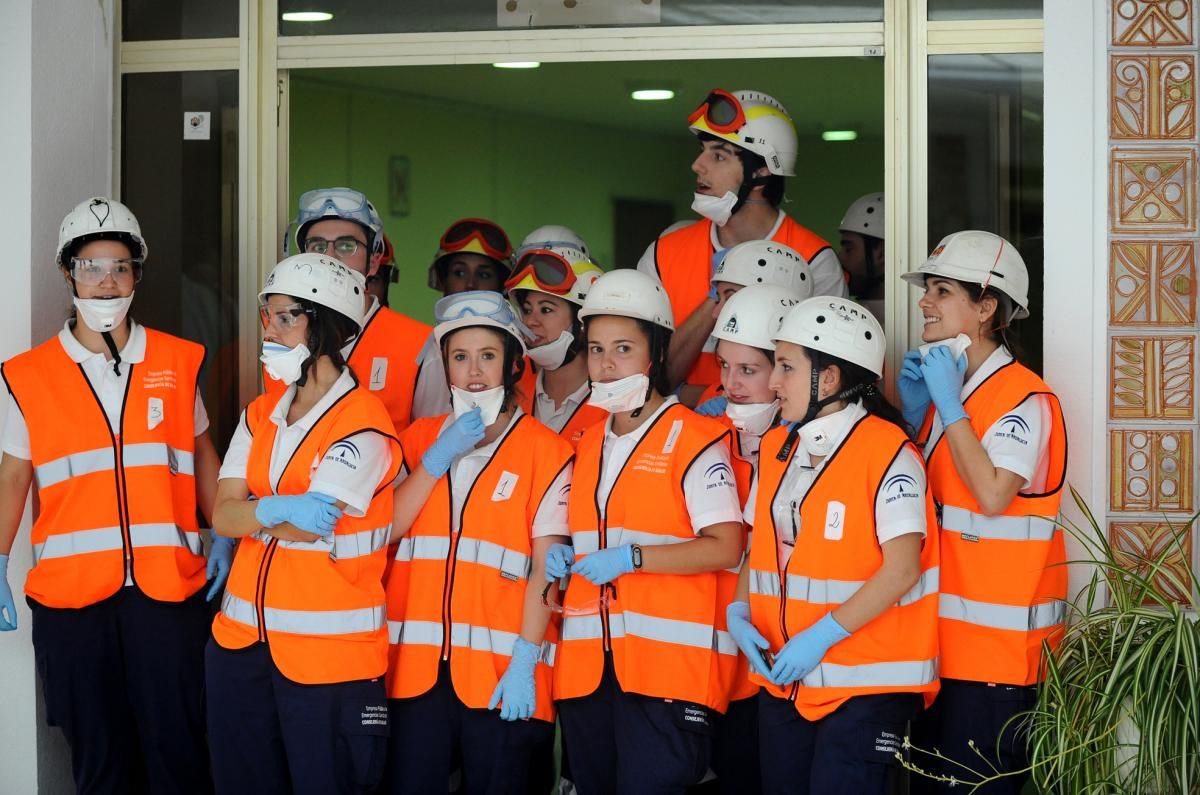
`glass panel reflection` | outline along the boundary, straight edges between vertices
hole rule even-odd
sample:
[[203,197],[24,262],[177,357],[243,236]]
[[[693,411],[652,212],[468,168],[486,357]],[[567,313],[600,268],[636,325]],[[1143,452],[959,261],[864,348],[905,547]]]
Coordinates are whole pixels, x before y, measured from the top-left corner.
[[234,37],[239,36],[239,0],[123,0],[121,5],[122,21],[122,40],[127,41],[168,40]]

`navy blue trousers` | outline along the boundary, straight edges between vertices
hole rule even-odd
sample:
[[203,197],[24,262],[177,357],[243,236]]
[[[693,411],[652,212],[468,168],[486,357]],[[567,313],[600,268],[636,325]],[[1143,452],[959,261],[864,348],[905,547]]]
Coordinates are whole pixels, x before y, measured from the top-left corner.
[[769,695],[764,691],[759,694],[759,741],[763,792],[872,795],[894,792],[904,772],[894,755],[901,750],[908,722],[918,714],[922,704],[921,696],[911,693],[872,694],[851,698],[834,712],[816,721],[809,721],[799,714],[792,702]]
[[723,795],[756,795],[762,791],[759,763],[758,722],[758,696],[751,697],[731,702],[724,716],[716,716],[716,731],[711,766],[717,777],[717,791]]
[[405,699],[388,699],[392,727],[385,780],[380,792],[392,795],[447,793],[451,773],[461,765],[462,785],[459,791],[468,795],[525,795],[536,791],[530,777],[532,762],[548,741],[553,746],[554,724],[540,720],[503,721],[497,710],[475,709],[466,707],[455,693],[448,665],[442,663],[435,686],[422,695]]
[[210,640],[206,650],[209,740],[212,752],[213,773],[218,793],[268,795],[330,795],[370,793],[380,779],[386,758],[388,722],[383,678],[314,685],[299,684],[286,678],[275,666],[267,644],[257,643],[240,650],[227,650]]
[[36,666],[42,682],[48,724],[61,727],[71,750],[73,775],[79,795],[143,793],[208,793],[212,791],[205,740],[203,651],[212,617],[203,590],[181,603],[158,602],[147,597],[134,585],[101,602],[79,609],[50,608],[29,599]]
[[[918,749],[940,749],[943,754],[973,770],[991,774],[988,763],[1000,771],[1021,770],[1029,765],[1028,739],[1021,721],[1013,717],[1034,707],[1037,695],[1036,686],[1021,686],[943,679],[940,691],[933,705],[913,723],[912,743]],[[971,781],[979,779],[956,765],[944,762],[914,750],[912,757],[914,764],[928,771]],[[1021,792],[1028,774],[1005,777],[973,790],[980,795],[1016,795]],[[911,792],[915,795],[930,795],[934,793],[961,793],[965,788],[961,785],[953,788],[924,777],[911,775]],[[987,758],[988,764],[966,744],[973,739],[976,747]]]
[[557,702],[565,743],[569,743],[572,780],[581,795],[683,793],[703,777],[709,766],[714,728],[713,716],[706,707],[690,703],[625,693],[617,682],[609,656],[599,687],[591,695]]

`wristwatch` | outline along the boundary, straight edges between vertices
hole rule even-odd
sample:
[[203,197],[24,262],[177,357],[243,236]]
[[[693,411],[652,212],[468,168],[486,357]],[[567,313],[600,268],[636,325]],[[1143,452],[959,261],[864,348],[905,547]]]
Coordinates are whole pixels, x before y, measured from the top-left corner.
[[633,567],[635,571],[641,569],[643,564],[642,553],[642,549],[640,545],[632,543],[631,548]]

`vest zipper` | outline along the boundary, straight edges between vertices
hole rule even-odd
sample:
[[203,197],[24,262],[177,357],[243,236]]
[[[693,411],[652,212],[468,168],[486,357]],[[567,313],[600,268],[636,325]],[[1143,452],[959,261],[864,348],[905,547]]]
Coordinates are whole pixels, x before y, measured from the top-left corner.
[[[459,531],[455,532],[453,528],[453,518],[448,530],[450,537],[450,544],[445,563],[445,571],[442,600],[442,614],[443,636],[441,655],[441,661],[448,661],[451,653],[452,604],[453,579],[456,569],[457,548],[462,532],[462,512],[459,516]],[[450,512],[452,518],[454,509],[452,477],[447,472],[447,492],[450,505]],[[466,501],[464,501],[463,513],[465,513]]]
[[267,643],[267,635],[265,627],[265,599],[266,583],[270,565],[278,543],[278,539],[273,537],[266,545],[260,564],[256,584],[254,603],[258,627],[258,642]]
[[120,434],[113,434],[116,475],[118,519],[122,536],[124,581],[133,581],[133,551],[130,526],[126,496],[126,488],[125,475],[123,467],[123,451],[122,438]]
[[[605,596],[609,584],[598,586],[598,596],[602,627],[602,639],[604,652],[612,652],[609,606]],[[599,549],[607,549],[607,519],[606,514],[600,523]]]

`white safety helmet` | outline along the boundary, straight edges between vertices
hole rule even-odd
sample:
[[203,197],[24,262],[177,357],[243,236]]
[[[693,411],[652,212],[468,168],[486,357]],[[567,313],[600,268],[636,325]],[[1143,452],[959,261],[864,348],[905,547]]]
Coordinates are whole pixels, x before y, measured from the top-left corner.
[[806,259],[792,248],[771,240],[754,240],[737,244],[726,250],[713,272],[712,282],[720,281],[740,285],[744,287],[757,284],[767,284],[778,285],[798,294],[798,298],[807,298],[813,294],[813,281],[810,265]]
[[436,301],[434,312],[436,324],[433,331],[436,342],[440,346],[444,337],[454,331],[467,327],[484,326],[498,329],[514,337],[520,345],[522,356],[527,352],[525,340],[534,336],[519,319],[504,296],[497,292],[485,290],[457,292]]
[[848,299],[830,296],[816,296],[800,302],[789,311],[773,340],[793,343],[837,358],[862,367],[880,377],[883,373],[886,344],[882,327],[869,310]]
[[579,234],[567,226],[561,225],[548,224],[539,227],[527,234],[514,253],[512,260],[516,261],[526,251],[537,248],[569,248],[582,251],[585,257],[590,257],[590,251],[586,243]]
[[259,295],[259,300],[262,304],[269,295],[277,294],[305,300],[332,310],[353,321],[361,331],[364,311],[365,280],[363,276],[347,267],[339,261],[328,256],[312,253],[301,253],[287,258],[278,263],[269,274]]
[[1011,299],[1014,305],[1011,321],[1029,316],[1028,306],[1029,275],[1022,257],[1012,245],[999,236],[985,231],[969,230],[952,233],[944,238],[917,271],[902,274],[901,278],[917,287],[923,287],[927,276],[935,275],[985,287],[993,287]]
[[694,134],[707,133],[763,157],[770,174],[782,176],[793,176],[798,149],[798,136],[793,122],[782,104],[767,94],[753,90],[726,91],[722,89],[713,89],[689,119],[689,128]]
[[[521,292],[532,291],[555,296],[582,308],[590,288],[605,272],[593,262],[583,250],[562,245],[529,248],[515,258],[513,273],[505,283],[505,289],[515,305],[519,306]],[[561,286],[567,278],[573,277],[573,283],[564,290]]]
[[60,267],[71,266],[64,259],[66,252],[74,243],[82,238],[111,234],[115,240],[125,236],[133,244],[131,254],[134,259],[144,261],[148,255],[148,247],[140,229],[140,225],[135,215],[121,202],[104,197],[93,197],[79,204],[65,216],[60,226],[55,262]]
[[881,191],[864,195],[853,202],[847,210],[839,226],[839,231],[848,231],[880,239],[885,239],[885,210],[884,195]]
[[581,319],[598,315],[612,315],[644,320],[673,332],[675,328],[671,305],[665,289],[657,279],[634,269],[623,268],[605,273],[591,287],[579,313]]
[[308,190],[299,197],[297,216],[292,224],[295,228],[295,243],[297,251],[303,252],[302,243],[310,226],[322,220],[338,219],[356,222],[370,232],[370,254],[383,254],[384,248],[382,220],[372,203],[359,191],[345,187],[333,187]]
[[712,337],[768,351],[775,350],[774,338],[790,309],[801,301],[804,297],[784,287],[772,284],[756,284],[747,286],[727,299],[718,316]]

